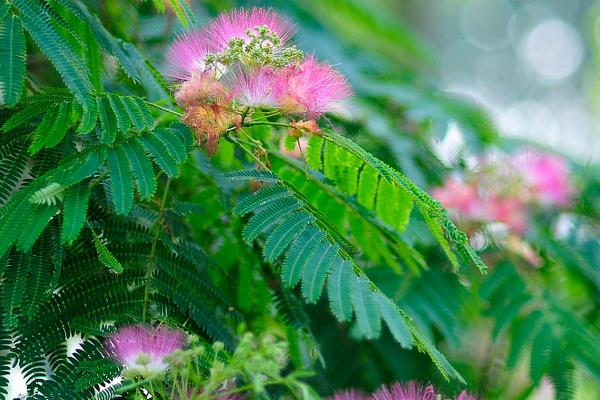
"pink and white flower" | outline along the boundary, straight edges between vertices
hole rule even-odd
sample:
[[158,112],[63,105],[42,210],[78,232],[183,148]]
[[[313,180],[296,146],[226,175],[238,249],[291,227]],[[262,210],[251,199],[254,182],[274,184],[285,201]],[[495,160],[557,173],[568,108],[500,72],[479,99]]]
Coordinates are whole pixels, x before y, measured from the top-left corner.
[[327,112],[338,112],[344,109],[343,101],[352,94],[349,84],[343,75],[334,69],[331,65],[317,62],[315,58],[310,55],[301,65],[291,65],[278,71],[274,87],[274,94],[279,107],[290,113],[303,113],[311,118],[315,118]]
[[292,37],[295,32],[295,26],[285,18],[270,9],[258,8],[254,8],[250,10],[240,8],[217,17],[205,28],[204,33],[211,43],[211,51],[221,52],[228,47],[229,43],[232,39],[241,39],[247,42],[249,39],[247,31],[260,27],[265,26],[280,39],[280,43],[285,43]]
[[436,395],[435,390],[432,385],[423,386],[414,381],[410,381],[404,385],[397,383],[390,386],[383,385],[380,389],[373,394],[372,399],[375,400],[436,400]]
[[165,360],[165,357],[184,347],[186,343],[186,339],[183,332],[163,326],[155,328],[143,325],[133,325],[120,328],[117,332],[109,337],[107,343],[107,349],[111,356],[124,365],[127,370],[145,375],[150,375],[163,372],[168,368],[168,364]]
[[236,99],[237,103],[243,106],[250,107],[258,107],[267,108],[276,106],[276,102],[273,89],[275,73],[270,67],[252,68],[244,69],[240,67],[233,72],[230,84],[231,96]]
[[205,72],[206,68],[205,59],[209,51],[209,44],[204,34],[201,31],[195,30],[187,33],[179,37],[168,49],[166,57],[168,62],[166,75],[174,79],[186,81],[189,80],[196,74]]

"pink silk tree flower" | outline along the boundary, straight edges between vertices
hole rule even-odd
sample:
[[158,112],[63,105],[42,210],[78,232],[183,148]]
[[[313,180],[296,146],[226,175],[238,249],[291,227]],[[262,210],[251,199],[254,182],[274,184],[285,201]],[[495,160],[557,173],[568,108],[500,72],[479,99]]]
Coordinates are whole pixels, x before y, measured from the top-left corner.
[[471,220],[485,220],[488,214],[485,202],[480,199],[476,187],[467,183],[454,178],[450,178],[445,181],[443,186],[431,189],[433,197],[440,201],[444,207],[455,213],[459,216]]
[[346,389],[348,390],[339,391],[333,394],[333,396],[327,398],[327,400],[365,400],[369,399],[369,396],[363,392],[359,390],[353,389]]
[[239,67],[233,71],[229,86],[232,96],[238,104],[248,107],[267,108],[272,108],[276,106],[276,103],[273,91],[274,79],[274,71],[270,68],[266,67],[256,68],[245,68]]
[[517,155],[514,159],[514,163],[516,167],[521,174],[526,184],[530,186],[532,200],[537,201],[544,205],[554,205],[563,206],[568,205],[573,194],[574,190],[570,182],[570,177],[568,165],[564,159],[556,155],[548,154],[533,150],[528,150]]
[[216,79],[212,73],[208,72],[194,74],[189,80],[182,83],[178,88],[175,94],[175,98],[179,104],[185,108],[194,105],[214,105],[221,106],[231,103],[231,98],[229,90],[221,81]]
[[503,223],[516,233],[521,234],[525,232],[527,228],[527,211],[525,205],[521,199],[514,197],[500,197],[498,196],[490,198],[488,203],[489,211],[489,221],[495,221]]
[[310,118],[316,118],[327,112],[337,112],[343,110],[343,101],[352,95],[352,91],[345,77],[328,64],[317,62],[314,56],[309,56],[299,65],[291,65],[278,71],[274,87],[274,91],[278,106],[288,113],[304,113]]
[[106,346],[108,352],[116,360],[124,364],[127,370],[140,373],[143,375],[150,375],[163,372],[167,369],[168,365],[164,358],[177,350],[182,349],[186,343],[186,339],[183,332],[163,326],[156,328],[143,325],[132,325],[120,328],[117,332],[109,337]]
[[432,384],[425,387],[414,381],[410,381],[404,385],[396,383],[390,386],[383,385],[381,388],[372,395],[372,400],[436,400],[436,394]]
[[248,35],[248,30],[253,31],[258,27],[266,26],[269,30],[279,38],[282,44],[286,42],[292,37],[295,32],[295,26],[282,16],[270,9],[256,8],[249,10],[240,8],[219,16],[214,19],[203,31],[211,43],[211,51],[220,52],[227,48],[231,39],[242,39],[247,43],[250,39]]
[[195,30],[187,33],[179,37],[169,48],[166,55],[167,62],[168,60],[166,75],[176,80],[191,80],[193,75],[204,72],[206,68],[205,61],[209,46],[205,36],[201,31]]

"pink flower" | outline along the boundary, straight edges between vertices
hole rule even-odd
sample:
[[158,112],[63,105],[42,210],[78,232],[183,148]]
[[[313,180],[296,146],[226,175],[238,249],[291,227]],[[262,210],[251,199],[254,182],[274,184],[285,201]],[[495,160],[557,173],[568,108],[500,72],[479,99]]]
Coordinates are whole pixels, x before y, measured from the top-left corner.
[[457,213],[458,215],[468,219],[475,220],[485,219],[487,208],[485,204],[480,198],[477,191],[477,187],[468,184],[457,179],[450,178],[445,181],[443,186],[432,189],[432,195],[441,202],[444,207]]
[[521,173],[526,184],[530,186],[532,199],[546,205],[558,205],[563,206],[568,204],[573,193],[573,188],[570,183],[569,169],[565,160],[557,155],[547,154],[534,150],[530,150],[518,154],[514,159],[514,163],[517,169]]
[[184,333],[178,330],[174,330],[164,326],[154,328],[143,325],[133,325],[120,328],[119,331],[109,337],[107,343],[107,350],[116,360],[124,364],[128,370],[139,372],[144,375],[148,375],[165,371],[168,366],[165,360],[165,357],[184,347],[186,341]]
[[457,400],[479,400],[478,397],[476,397],[470,394],[466,391],[462,391],[456,399]]
[[208,52],[209,45],[203,32],[197,31],[191,31],[180,37],[171,45],[167,52],[166,57],[168,61],[167,70],[166,74],[171,77],[178,80],[189,80],[197,73],[201,73],[205,71],[205,58]]
[[231,97],[228,88],[226,87],[209,72],[195,74],[189,79],[181,84],[175,94],[175,98],[181,105],[189,107],[189,106],[202,104],[205,105],[224,105],[229,103]]
[[334,393],[334,395],[326,399],[329,400],[367,400],[368,396],[364,393],[361,391],[354,389],[349,389],[345,390]]
[[429,385],[425,387],[414,381],[409,381],[406,385],[402,385],[399,383],[395,383],[390,386],[383,385],[378,391],[373,394],[372,399],[375,400],[436,400],[436,394],[433,386]]
[[273,92],[274,76],[274,72],[271,68],[265,67],[246,69],[238,68],[233,74],[230,85],[232,95],[240,105],[251,107],[262,107],[266,108],[275,107],[276,104]]
[[291,65],[278,71],[274,87],[274,93],[278,104],[281,108],[290,113],[305,113],[312,119],[325,113],[339,111],[343,109],[342,101],[349,97],[352,92],[344,76],[327,64],[318,63],[313,56],[309,56],[301,65]]
[[204,32],[211,42],[211,50],[219,52],[228,47],[230,40],[235,38],[249,41],[247,31],[260,27],[265,26],[280,39],[281,43],[288,41],[295,32],[295,27],[285,18],[270,9],[254,8],[250,10],[242,9],[237,9],[217,17],[205,28]]
[[523,202],[518,197],[507,197],[493,196],[488,202],[489,216],[487,220],[501,222],[508,226],[510,229],[519,234],[524,233],[527,227],[527,211]]

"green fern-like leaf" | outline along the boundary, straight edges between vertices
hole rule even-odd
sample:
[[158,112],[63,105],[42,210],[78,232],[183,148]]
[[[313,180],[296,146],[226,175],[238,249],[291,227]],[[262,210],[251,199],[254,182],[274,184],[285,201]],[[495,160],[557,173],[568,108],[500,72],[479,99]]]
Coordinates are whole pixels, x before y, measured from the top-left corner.
[[15,141],[6,143],[1,149],[2,156],[0,159],[0,204],[6,203],[13,193],[18,188],[26,169],[28,161],[27,147],[24,141],[16,140]]
[[70,88],[81,105],[86,109],[93,108],[91,96],[92,86],[89,77],[89,73],[86,66],[74,56],[76,53],[72,47],[55,26],[50,15],[46,9],[39,5],[37,1],[23,0],[16,0],[12,3],[20,12],[23,26],[28,32],[41,50],[48,58],[52,63],[61,76],[66,85]]
[[17,244],[17,249],[21,251],[29,251],[43,231],[51,219],[55,216],[59,209],[58,205],[51,205],[47,206],[43,205],[35,208],[29,220],[22,228]]
[[159,139],[151,135],[139,137],[139,140],[154,159],[156,163],[168,176],[173,177],[177,176],[180,173],[176,159],[171,154],[166,146]]
[[331,309],[336,318],[341,321],[350,321],[352,317],[352,299],[351,295],[352,291],[352,282],[351,280],[353,275],[352,264],[349,260],[344,260],[343,262],[334,264],[328,278],[328,290]]
[[0,104],[6,104],[13,106],[17,104],[23,91],[25,78],[26,44],[23,29],[20,18],[14,15],[6,15],[0,21]]
[[18,321],[18,317],[20,313],[20,308],[26,291],[27,279],[31,263],[31,253],[12,252],[8,259],[8,264],[5,273],[0,299],[3,311],[3,325],[9,328],[16,328]]
[[294,287],[300,280],[302,276],[302,272],[311,257],[318,249],[321,242],[325,237],[325,233],[311,225],[304,230],[301,235],[297,236],[295,242],[291,245],[281,270],[282,281],[289,287]]
[[[317,302],[328,276],[328,295],[332,312],[342,321],[350,320],[354,311],[356,318],[356,326],[360,336],[371,339],[377,338],[381,332],[381,319],[383,318],[395,339],[404,347],[410,348],[413,343],[420,350],[428,354],[445,377],[451,377],[463,381],[460,375],[416,327],[404,312],[382,293],[363,273],[340,243],[343,239],[331,224],[324,220],[323,216],[314,209],[301,194],[295,191],[286,180],[279,176],[278,183],[265,187],[241,199],[233,209],[237,214],[244,215],[250,212],[255,213],[248,223],[260,228],[252,228],[250,238],[259,232],[265,233],[272,227],[267,237],[267,242],[271,241],[269,252],[263,249],[263,257],[271,261],[275,260],[281,252],[286,254],[281,270],[281,279],[285,286],[292,287],[302,280],[302,294],[307,302]],[[277,209],[282,209],[284,202],[294,203],[289,200],[294,200],[298,204],[280,220],[277,216],[269,218]],[[240,173],[232,175],[232,180],[238,180],[242,177],[254,178],[261,174]],[[267,180],[273,181],[272,175],[264,174]],[[288,233],[293,239],[283,238],[284,233]],[[290,230],[289,226],[297,226],[297,230]],[[257,222],[252,222],[258,215]]]
[[276,224],[281,218],[285,218],[294,211],[300,208],[300,204],[291,197],[285,197],[272,202],[269,206],[258,212],[252,217],[244,229],[243,234],[245,240],[249,241],[253,240],[263,232]]
[[98,254],[98,258],[101,263],[105,266],[112,272],[114,272],[118,274],[123,272],[123,267],[121,264],[110,251],[107,247],[105,243],[100,239],[96,233],[92,229],[92,234],[95,248]]
[[187,157],[187,153],[185,145],[180,140],[178,136],[173,129],[166,128],[164,129],[158,129],[147,135],[148,139],[150,136],[154,137],[164,145],[168,150],[170,155],[180,164],[184,162]]
[[136,140],[131,140],[123,145],[123,149],[124,149],[130,162],[136,182],[138,192],[141,198],[146,200],[151,198],[157,190],[157,184],[152,164],[141,144]]
[[61,243],[71,243],[77,238],[85,222],[90,194],[89,188],[87,184],[82,183],[69,188],[66,192],[64,202],[63,217],[63,221],[61,233]]
[[325,241],[320,243],[319,248],[308,261],[307,267],[303,269],[302,280],[302,292],[308,303],[316,303],[320,296],[328,274],[333,265],[344,265],[344,260],[337,255],[339,248],[337,245],[332,245]]
[[360,276],[354,275],[352,279],[352,300],[356,316],[358,329],[362,336],[368,339],[373,339],[379,337],[381,329],[381,325],[379,311],[375,302],[373,293],[369,287],[369,282]]
[[56,182],[53,182],[47,186],[37,191],[30,197],[29,201],[34,204],[39,205],[45,204],[46,205],[56,205],[58,202],[63,200],[66,187]]
[[31,259],[29,273],[26,286],[28,290],[22,305],[22,312],[24,316],[30,320],[34,317],[37,312],[39,304],[49,295],[52,288],[50,287],[51,283],[54,247],[54,228],[48,227],[46,231],[33,247],[31,253]]
[[11,115],[3,124],[2,129],[5,133],[9,131],[22,126],[37,116],[44,113],[48,111],[48,105],[53,103],[52,102],[40,101],[31,104]]
[[306,226],[316,220],[311,215],[303,211],[298,211],[291,214],[287,217],[287,223],[279,225],[269,234],[264,247],[264,256],[267,261],[272,262],[276,260],[289,245],[294,238],[294,236],[303,231]]
[[102,131],[102,142],[106,144],[112,144],[115,140],[117,136],[117,118],[111,107],[110,103],[108,98],[104,97],[97,97],[96,100],[96,104],[99,117],[101,123]]
[[112,197],[113,203],[118,214],[127,215],[131,209],[133,202],[133,186],[132,169],[126,151],[120,146],[108,152],[107,157],[108,166],[111,178]]

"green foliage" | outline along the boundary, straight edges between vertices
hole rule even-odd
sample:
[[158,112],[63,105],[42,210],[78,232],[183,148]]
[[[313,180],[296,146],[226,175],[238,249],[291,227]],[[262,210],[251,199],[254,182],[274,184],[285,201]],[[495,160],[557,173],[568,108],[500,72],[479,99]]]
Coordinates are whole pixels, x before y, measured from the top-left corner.
[[[466,134],[468,147],[479,148],[497,141],[497,132],[481,108],[423,84],[421,66],[429,62],[428,52],[404,25],[383,12],[384,2],[288,2],[285,13],[302,24],[303,41],[340,63],[356,90],[356,113],[323,118],[320,134],[313,133],[301,159],[293,159],[283,149],[296,148],[298,131],[273,112],[249,109],[237,130],[233,123],[222,140],[220,152],[210,160],[196,149],[197,133],[175,120],[179,115],[171,86],[161,74],[166,41],[195,23],[192,8],[207,16],[215,5],[155,0],[152,5],[107,0],[100,3],[77,0],[14,0],[0,5],[0,369],[0,396],[5,394],[9,367],[13,362],[23,370],[30,398],[115,398],[122,395],[122,383],[106,384],[122,373],[122,367],[106,356],[103,338],[122,325],[141,322],[176,326],[198,337],[205,351],[220,341],[226,350],[201,356],[202,382],[209,381],[214,393],[227,380],[242,378],[261,396],[276,398],[282,392],[263,384],[265,375],[308,399],[316,394],[291,371],[316,370],[314,384],[323,394],[352,384],[369,389],[392,380],[440,381],[434,367],[450,380],[448,393],[461,390],[465,380],[487,398],[522,398],[547,376],[555,386],[558,399],[573,399],[580,379],[600,382],[600,341],[596,313],[588,299],[596,298],[599,289],[594,268],[598,257],[596,190],[599,186],[594,172],[582,179],[583,200],[569,211],[575,229],[558,240],[550,216],[535,216],[536,230],[527,238],[544,262],[538,270],[517,262],[495,263],[511,256],[490,245],[481,250],[494,267],[485,278],[486,267],[443,208],[422,189],[437,184],[445,171],[431,150],[431,137],[456,122]],[[490,336],[489,359],[478,359],[481,337]],[[81,347],[68,356],[64,340],[81,336]],[[510,380],[522,386],[522,394],[509,393],[500,387]],[[285,340],[289,359],[270,362]],[[274,333],[268,338],[241,335],[242,331]],[[506,353],[506,367],[500,375],[496,370]],[[459,268],[470,262],[478,269]]]
[[[360,336],[369,339],[377,338],[381,333],[381,317],[377,303],[385,305],[385,320],[404,347],[412,343],[398,333],[398,326],[407,326],[418,348],[431,356],[445,376],[463,380],[460,375],[430,343],[425,343],[414,325],[407,324],[407,316],[397,306],[387,299],[354,262],[347,248],[347,243],[332,225],[298,193],[287,182],[279,180],[279,183],[264,187],[240,200],[233,209],[242,216],[254,212],[244,230],[246,240],[252,240],[259,234],[265,234],[266,243],[285,240],[288,244],[280,247],[285,255],[285,259],[281,268],[281,280],[286,286],[293,287],[302,280],[302,294],[307,302],[312,303],[319,299],[326,279],[330,279],[328,285],[330,306],[334,314],[342,321],[347,320],[354,309]],[[274,182],[274,174],[259,172],[234,172],[232,180],[253,179],[263,175],[267,181]],[[292,232],[282,229],[290,219],[303,221],[302,225]],[[271,260],[276,260],[271,249],[267,254],[266,244],[262,255]],[[344,286],[352,288],[350,296],[341,295]],[[383,296],[387,303],[374,300],[379,296]],[[349,274],[350,282],[341,279]],[[337,274],[330,274],[331,269],[338,270]],[[344,268],[350,271],[342,273],[339,268]]]
[[0,104],[6,104],[13,106],[17,104],[24,88],[25,75],[26,45],[23,29],[20,18],[14,15],[4,15],[0,21]]

